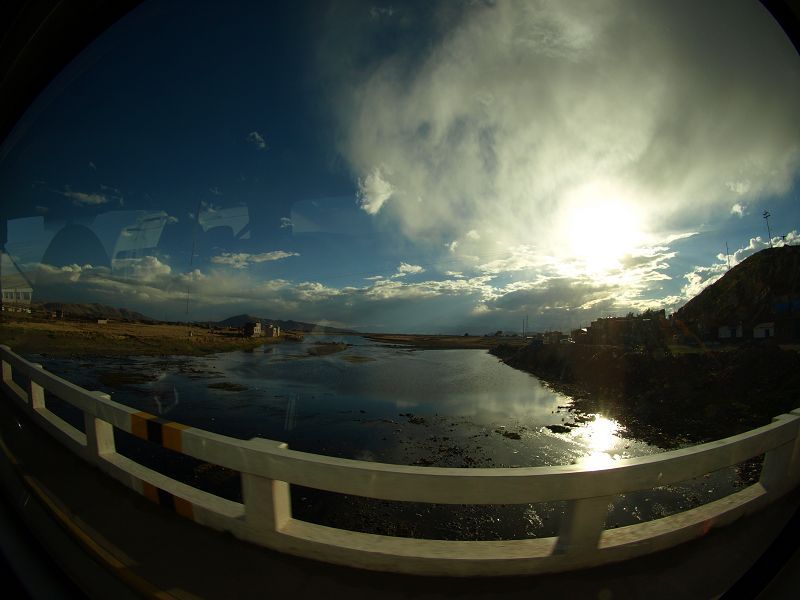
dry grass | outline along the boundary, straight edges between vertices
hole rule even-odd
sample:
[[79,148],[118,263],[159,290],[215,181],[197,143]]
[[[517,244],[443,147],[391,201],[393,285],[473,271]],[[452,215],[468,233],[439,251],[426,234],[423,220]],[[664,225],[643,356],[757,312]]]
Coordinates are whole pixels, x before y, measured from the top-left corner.
[[281,340],[272,338],[243,338],[234,331],[215,331],[182,325],[111,322],[104,324],[66,320],[38,320],[34,318],[16,317],[12,319],[6,317],[0,325],[0,343],[10,346],[15,351],[61,356],[80,355],[197,355],[252,348],[268,343]]
[[525,344],[521,337],[501,337],[429,335],[393,334],[369,334],[364,336],[368,339],[385,343],[411,346],[416,348],[437,349],[490,349],[501,343],[514,346],[521,346]]

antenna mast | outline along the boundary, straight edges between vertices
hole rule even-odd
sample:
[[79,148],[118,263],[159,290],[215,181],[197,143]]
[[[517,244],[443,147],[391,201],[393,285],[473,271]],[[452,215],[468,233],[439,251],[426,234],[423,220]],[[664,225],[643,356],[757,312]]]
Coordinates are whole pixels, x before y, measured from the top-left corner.
[[726,255],[727,269],[730,270],[730,259],[728,242],[726,240]]
[[768,232],[768,235],[769,245],[771,249],[773,247],[772,242],[772,238],[770,229],[769,224],[769,219],[771,215],[768,210],[764,210],[763,215],[762,215],[766,223],[767,228]]

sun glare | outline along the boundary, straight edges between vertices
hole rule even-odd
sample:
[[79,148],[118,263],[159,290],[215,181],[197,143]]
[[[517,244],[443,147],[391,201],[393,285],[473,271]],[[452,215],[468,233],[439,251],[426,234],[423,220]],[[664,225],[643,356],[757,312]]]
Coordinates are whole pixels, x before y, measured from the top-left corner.
[[576,263],[577,269],[587,275],[598,278],[620,268],[622,259],[627,255],[634,254],[645,242],[641,215],[637,207],[622,194],[604,186],[587,186],[575,195],[569,203],[562,224],[562,229],[565,241],[565,250]]
[[619,423],[596,414],[594,420],[586,423],[583,427],[573,430],[572,435],[586,444],[587,453],[577,461],[584,467],[592,469],[601,468],[613,464],[614,458],[608,453],[621,439],[616,435],[620,430]]

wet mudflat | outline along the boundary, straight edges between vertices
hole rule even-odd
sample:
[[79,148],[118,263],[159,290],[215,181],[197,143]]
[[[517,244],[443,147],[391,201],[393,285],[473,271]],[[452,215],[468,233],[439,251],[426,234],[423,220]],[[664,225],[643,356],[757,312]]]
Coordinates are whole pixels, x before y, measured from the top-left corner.
[[[341,457],[398,464],[468,468],[481,467],[518,467],[580,464],[592,469],[612,464],[618,459],[660,453],[660,448],[626,436],[624,426],[600,413],[575,412],[572,399],[549,388],[533,376],[511,368],[483,350],[419,350],[394,347],[355,336],[309,337],[306,342],[271,345],[249,351],[198,357],[136,358],[81,360],[36,357],[50,370],[82,386],[109,392],[116,401],[189,425],[245,439],[257,436],[287,442],[292,449]],[[503,506],[434,505],[355,498],[292,486],[293,512],[297,518],[365,532],[443,539],[508,539],[554,535],[564,508],[563,503]],[[607,524],[611,528],[663,516],[728,494],[743,483],[734,468],[696,481],[614,499]],[[241,499],[238,475],[223,469],[188,460],[138,440],[118,436],[119,451],[194,485],[233,499]],[[329,342],[336,352],[313,354],[320,341]]]

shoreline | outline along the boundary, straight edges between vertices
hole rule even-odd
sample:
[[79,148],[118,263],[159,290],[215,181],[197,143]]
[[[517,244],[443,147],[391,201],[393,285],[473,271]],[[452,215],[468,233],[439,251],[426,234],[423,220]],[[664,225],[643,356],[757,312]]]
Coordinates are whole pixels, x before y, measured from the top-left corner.
[[502,343],[514,347],[523,347],[523,338],[501,337],[438,335],[410,334],[384,334],[364,333],[359,336],[372,341],[416,349],[481,349],[490,350]]
[[774,345],[754,345],[690,355],[651,355],[626,352],[619,348],[605,348],[570,344],[563,345],[516,348],[498,346],[490,352],[509,366],[532,374],[553,390],[572,397],[570,412],[577,415],[602,412],[619,421],[631,437],[668,449],[708,442],[738,434],[769,423],[774,416],[797,408],[800,391],[800,354],[792,350],[783,350]]
[[32,353],[53,357],[128,356],[199,356],[239,350],[251,350],[262,345],[287,341],[290,337],[272,338],[246,338],[231,330],[210,330],[196,326],[114,321],[103,324],[83,321],[19,319],[15,320],[4,320],[0,325],[0,343],[11,347],[15,352]]

